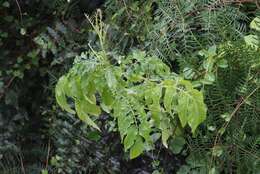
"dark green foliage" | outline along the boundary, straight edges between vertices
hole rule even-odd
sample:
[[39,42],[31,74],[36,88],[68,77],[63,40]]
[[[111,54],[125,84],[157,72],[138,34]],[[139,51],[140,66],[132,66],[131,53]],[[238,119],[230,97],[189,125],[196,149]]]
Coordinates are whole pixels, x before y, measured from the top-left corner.
[[[50,173],[177,173],[239,173],[244,174],[259,173],[260,157],[259,125],[260,115],[259,81],[260,77],[259,70],[259,40],[260,34],[255,26],[250,30],[250,23],[256,16],[260,16],[259,6],[256,1],[196,0],[109,0],[103,1],[85,0],[30,0],[16,1],[0,0],[0,173],[6,174],[25,173],[44,173],[43,168]],[[193,86],[203,92],[208,111],[206,121],[198,127],[194,135],[190,135],[190,128],[174,130],[176,135],[168,139],[166,148],[158,140],[154,145],[154,149],[133,160],[129,160],[129,156],[125,152],[114,120],[110,114],[102,114],[96,121],[102,132],[90,128],[76,117],[60,110],[55,101],[54,88],[59,78],[71,69],[75,57],[82,55],[85,62],[91,55],[90,44],[93,50],[98,50],[101,46],[97,35],[83,13],[92,14],[91,20],[97,7],[102,9],[103,22],[108,25],[106,47],[107,56],[111,65],[118,67],[118,54],[122,60],[132,54],[133,50],[141,50],[152,56],[160,57],[170,67],[170,71],[175,73],[192,82]],[[159,130],[152,129],[151,135],[155,140],[160,138]],[[100,105],[100,96],[96,96],[97,104]],[[133,65],[139,66],[140,62],[133,61]],[[73,103],[70,98],[67,102],[71,107]],[[128,70],[133,70],[131,65],[127,65]],[[138,81],[133,86],[140,85]],[[116,84],[110,83],[111,87]],[[85,57],[82,52],[87,53]]]
[[190,54],[211,45],[228,40],[232,40],[241,37],[242,33],[247,30],[246,25],[247,19],[246,15],[239,10],[239,7],[219,1],[211,0],[189,0],[185,1],[179,0],[170,1],[166,0],[158,0],[158,8],[155,15],[155,23],[150,30],[151,46],[153,51],[167,61],[174,59],[181,54]]
[[54,146],[58,148],[55,150],[55,154],[51,159],[51,163],[55,170],[59,173],[73,173],[76,171],[79,173],[93,173],[97,172],[102,173],[108,173],[119,172],[121,167],[120,161],[122,157],[122,151],[120,151],[121,147],[118,140],[116,140],[116,135],[101,134],[101,133],[94,130],[90,130],[87,126],[74,117],[75,116],[61,113],[52,121],[51,128]]
[[116,51],[127,51],[133,47],[144,47],[147,36],[150,32],[153,20],[152,16],[153,14],[153,0],[145,0],[135,1],[137,0],[118,1],[108,0],[105,5],[107,6],[104,10],[106,23],[109,24],[108,37],[111,41],[108,43],[112,44],[109,49],[113,49]]
[[[208,108],[208,118],[202,131],[198,133],[198,137],[189,139],[189,148],[190,154],[187,160],[190,160],[194,156],[201,155],[202,161],[198,162],[200,164],[193,164],[187,161],[187,166],[183,166],[180,171],[184,172],[185,171],[215,171],[227,173],[257,173],[259,170],[259,136],[258,134],[259,130],[258,126],[260,117],[259,110],[259,94],[260,90],[259,77],[259,70],[260,56],[259,51],[247,46],[243,40],[240,40],[235,42],[228,42],[224,43],[217,48],[217,53],[227,61],[228,68],[218,70],[216,80],[212,86],[205,86],[206,101]],[[197,159],[192,160],[197,161]]]
[[[259,78],[260,78],[257,66],[259,66],[260,59],[260,55],[258,51],[255,51],[238,42],[233,45],[224,45],[223,47],[226,54],[224,55],[228,60],[229,68],[224,71],[220,71],[218,74],[218,79],[215,85],[209,89],[207,89],[208,93],[208,99],[209,115],[212,120],[208,120],[210,124],[220,130],[221,126],[226,124],[224,119],[231,119],[224,133],[219,140],[218,147],[223,149],[223,155],[216,157],[212,163],[216,162],[216,166],[228,173],[232,170],[236,173],[257,173],[259,164],[259,137],[258,133],[260,130],[258,126],[260,117],[259,110],[259,91],[260,93]],[[239,109],[232,118],[228,118],[240,103],[244,103],[239,108]],[[226,163],[218,164],[222,159],[226,159]],[[220,118],[222,114],[227,114],[227,118]]]
[[[86,43],[86,38],[82,38],[78,37],[80,32],[76,29],[78,24],[71,24],[72,22],[58,19],[57,16],[63,16],[63,7],[67,9],[67,2],[53,1],[46,2],[29,1],[18,2],[0,1],[0,20],[1,30],[0,43],[1,47],[0,52],[0,139],[0,150],[1,162],[6,160],[6,154],[17,156],[21,155],[25,157],[18,163],[24,162],[25,170],[29,173],[31,165],[45,166],[45,160],[39,160],[48,158],[38,147],[47,145],[50,138],[49,130],[50,126],[50,118],[45,117],[46,110],[52,109],[53,101],[52,89],[60,73],[65,69],[69,67],[76,53],[82,49],[86,49],[86,45],[82,45],[82,41]],[[20,165],[14,167],[20,168]],[[7,164],[4,169],[8,168]],[[42,168],[38,168],[38,172]],[[21,8],[21,15],[19,10]]]

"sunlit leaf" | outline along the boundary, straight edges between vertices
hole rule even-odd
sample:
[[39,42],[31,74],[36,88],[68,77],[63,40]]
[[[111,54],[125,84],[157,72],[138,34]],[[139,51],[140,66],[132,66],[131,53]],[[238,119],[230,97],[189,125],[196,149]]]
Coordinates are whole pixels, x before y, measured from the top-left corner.
[[259,37],[257,35],[253,35],[252,34],[245,36],[244,39],[247,45],[252,47],[256,49],[259,47]]
[[136,139],[136,140],[133,146],[131,147],[130,152],[130,159],[133,159],[137,157],[141,154],[143,153],[144,149],[144,144],[142,139],[139,135]]
[[205,106],[203,97],[202,93],[198,91],[193,89],[187,93],[184,92],[180,94],[178,101],[178,103],[177,110],[180,121],[183,127],[185,127],[187,122],[192,129],[193,134],[194,133],[198,125],[204,121],[206,117],[206,106]]
[[128,127],[130,128],[128,129],[126,137],[124,139],[124,149],[127,151],[134,143],[137,137],[138,131],[136,127],[134,126],[130,126],[132,127]]
[[56,85],[55,92],[56,100],[57,102],[61,107],[63,109],[70,113],[74,114],[75,112],[76,111],[72,110],[67,102],[65,90],[66,87],[67,89],[68,82],[67,78],[64,76],[62,77],[61,77]]
[[176,88],[177,87],[173,86],[173,82],[170,87],[170,85],[165,86],[164,102],[164,105],[167,112],[171,112],[172,108],[172,104],[174,96],[176,92]]
[[250,28],[252,29],[256,29],[254,30],[260,31],[260,17],[256,17],[256,19],[255,17],[251,23],[250,24]]
[[115,76],[110,68],[109,67],[106,71],[105,76],[108,86],[110,89],[115,89],[117,85],[117,81]]
[[190,108],[189,113],[190,113],[188,121],[189,126],[192,128],[192,132],[194,133],[199,124],[201,124],[206,118],[206,114],[207,110],[205,105],[204,102],[203,94],[200,92],[196,90],[192,90],[190,93],[192,97],[190,104]]
[[89,116],[84,110],[83,107],[85,106],[82,106],[82,103],[78,102],[75,103],[75,108],[79,118],[83,121],[87,123],[89,125],[95,128],[100,131],[99,127],[96,125],[96,124]]

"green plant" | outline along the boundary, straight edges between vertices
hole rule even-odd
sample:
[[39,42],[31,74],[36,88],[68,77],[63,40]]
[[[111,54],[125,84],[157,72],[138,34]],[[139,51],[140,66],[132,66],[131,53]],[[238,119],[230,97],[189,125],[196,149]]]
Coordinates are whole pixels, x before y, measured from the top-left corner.
[[142,0],[138,1],[134,0],[122,0],[124,1],[107,0],[105,4],[104,15],[105,13],[105,21],[109,26],[109,32],[107,38],[112,48],[116,51],[124,52],[128,52],[131,47],[139,45],[140,46],[144,46],[147,40],[149,34],[153,25],[153,14],[155,10],[155,0]]
[[[227,61],[228,68],[218,68],[215,77],[215,82],[211,85],[205,85],[205,98],[208,108],[208,116],[205,122],[205,128],[200,130],[196,139],[190,138],[187,139],[190,153],[186,160],[187,164],[181,167],[180,173],[199,172],[205,171],[204,173],[210,172],[237,173],[258,173],[259,167],[260,152],[258,148],[259,144],[258,125],[260,120],[259,113],[259,91],[260,93],[259,73],[260,57],[258,45],[249,43],[245,40],[241,39],[233,42],[227,42],[217,46],[217,57]],[[253,26],[253,33],[249,33],[257,36],[259,34]],[[256,21],[257,18],[252,21]]]
[[216,45],[224,41],[237,39],[242,37],[247,28],[246,23],[248,20],[246,15],[241,11],[239,6],[234,5],[231,0],[230,2],[211,0],[189,0],[185,1],[181,0],[174,0],[170,1],[166,0],[157,0],[158,8],[155,13],[154,25],[151,26],[148,39],[147,39],[150,46],[150,51],[157,55],[174,68],[177,66],[174,61],[178,58],[181,59],[185,56],[192,56],[194,52],[201,50],[210,45]]
[[70,106],[67,101],[67,97],[74,99],[76,113],[81,120],[100,131],[99,126],[92,120],[97,118],[103,111],[109,113],[117,123],[117,127],[126,151],[130,149],[130,158],[135,158],[140,155],[143,151],[152,149],[154,143],[152,138],[152,134],[157,132],[161,133],[162,142],[166,148],[168,146],[167,141],[169,137],[174,136],[176,129],[182,129],[188,124],[194,134],[199,124],[205,120],[206,116],[206,107],[204,103],[203,94],[192,86],[192,83],[171,72],[168,66],[156,57],[147,55],[145,52],[136,50],[125,57],[114,55],[114,61],[109,59],[108,55],[105,49],[107,45],[105,41],[106,27],[102,22],[100,16],[96,16],[96,25],[92,24],[100,40],[101,51],[92,51],[87,53],[83,53],[75,59],[74,65],[67,75],[62,76],[57,83],[55,92],[58,104],[66,111],[75,114],[75,112]]
[[[106,0],[102,7],[106,31],[94,26],[97,32],[91,32],[91,23],[84,18],[84,12],[92,12],[102,0],[30,0],[16,1],[0,0],[0,26],[0,54],[0,173],[118,173],[203,173],[222,173],[255,174],[260,172],[259,129],[259,45],[259,18],[260,10],[256,0]],[[187,121],[180,111],[188,110],[192,113],[190,108],[178,107],[187,99],[187,95],[196,93],[199,97],[190,96],[194,100],[203,96],[205,103],[196,101],[191,103],[200,103],[203,108],[207,105],[207,117],[195,132],[188,126],[182,127]],[[59,77],[69,70],[75,57],[75,63],[72,69],[62,78],[66,83],[61,90],[66,96],[64,101],[75,113],[75,103],[80,106],[81,120],[73,114],[61,111],[55,101],[54,89]],[[131,158],[146,150],[140,158],[130,160],[123,147],[130,150]],[[98,129],[87,126],[86,119]],[[42,144],[48,144],[48,150],[41,148]],[[103,24],[100,20],[94,24]],[[187,125],[194,125],[190,121]],[[88,110],[90,105],[92,110]]]

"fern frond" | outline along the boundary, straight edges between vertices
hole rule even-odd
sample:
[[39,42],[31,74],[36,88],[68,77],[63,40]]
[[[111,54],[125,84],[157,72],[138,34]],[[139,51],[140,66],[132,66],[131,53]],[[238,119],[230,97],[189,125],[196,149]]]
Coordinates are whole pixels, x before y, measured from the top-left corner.
[[222,1],[208,0],[192,0],[187,1],[177,0],[172,1],[160,0],[158,3],[158,8],[155,14],[155,24],[150,33],[150,37],[153,43],[152,47],[156,54],[169,60],[175,55],[171,53],[180,54],[178,53],[187,54],[192,53],[205,47],[227,40],[241,37],[246,30],[247,29],[245,23],[247,21],[247,17],[241,12],[239,8],[228,4],[222,3]]

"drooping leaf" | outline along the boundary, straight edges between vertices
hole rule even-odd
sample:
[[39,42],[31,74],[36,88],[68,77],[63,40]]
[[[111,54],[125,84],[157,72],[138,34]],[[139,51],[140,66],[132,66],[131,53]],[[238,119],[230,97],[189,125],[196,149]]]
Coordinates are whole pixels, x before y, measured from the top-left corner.
[[133,159],[139,156],[139,155],[143,153],[144,149],[144,145],[143,140],[140,136],[137,136],[136,140],[133,146],[131,147],[130,152],[130,159]]
[[112,103],[113,105],[113,100],[114,100],[112,92],[107,88],[104,88],[101,95],[102,99],[102,101],[106,106],[111,107]]
[[99,127],[96,125],[96,124],[89,116],[84,110],[81,102],[77,101],[75,104],[75,108],[79,118],[87,124],[95,128],[100,131]]
[[187,123],[189,118],[188,119],[189,109],[187,108],[191,107],[189,105],[189,98],[183,93],[181,93],[178,98],[178,106],[176,107],[178,114],[178,116],[180,120],[182,127],[185,127]]
[[130,147],[133,147],[131,146],[135,143],[136,137],[137,139],[138,130],[135,126],[131,126],[127,131],[127,134],[125,138],[124,139],[124,148],[126,152]]
[[117,85],[117,81],[115,76],[110,68],[109,67],[106,71],[105,76],[107,83],[107,84],[110,89],[115,89]]
[[159,126],[161,118],[161,110],[160,101],[161,97],[162,89],[160,86],[156,86],[147,90],[145,93],[146,102],[148,106],[150,111],[151,111],[152,117],[155,122],[156,125]]
[[174,96],[176,92],[176,88],[173,86],[173,82],[170,87],[170,85],[165,86],[164,102],[164,106],[167,112],[171,112],[172,108],[172,104]]
[[[92,116],[99,116],[102,110],[110,114],[113,118],[120,134],[121,140],[126,151],[130,149],[130,158],[135,158],[141,154],[144,150],[150,150],[157,139],[161,137],[161,141],[165,147],[168,147],[169,138],[173,136],[173,125],[177,124],[175,119],[179,117],[182,126],[184,127],[188,124],[192,129],[193,134],[198,125],[204,120],[204,113],[205,105],[203,99],[190,81],[183,79],[171,74],[169,67],[160,60],[155,57],[150,57],[145,54],[138,53],[127,57],[126,65],[124,60],[118,65],[110,65],[106,62],[100,66],[92,66],[93,62],[86,60],[88,62],[82,66],[76,66],[69,72],[65,87],[63,88],[63,92],[66,102],[66,95],[74,100],[77,113],[80,119],[96,129],[100,131]],[[213,61],[206,65],[209,70],[213,66]],[[214,54],[214,47],[212,52],[207,54]],[[138,79],[132,77],[138,75]],[[97,62],[102,61],[99,57]]]
[[162,142],[165,147],[168,148],[168,144],[167,141],[171,135],[171,133],[169,129],[163,129],[162,132]]
[[55,91],[55,95],[57,103],[61,106],[61,108],[70,113],[75,114],[75,111],[71,109],[71,108],[67,102],[65,90],[66,89],[68,84],[68,80],[67,80],[66,76],[64,76],[60,78],[56,86]]
[[189,125],[192,129],[192,133],[194,133],[199,124],[201,124],[206,118],[206,113],[207,111],[206,106],[205,106],[202,92],[201,92],[197,90],[193,89],[194,90],[190,91],[191,99],[189,110],[188,123]]
[[172,138],[169,144],[169,147],[171,151],[175,154],[176,154],[180,153],[183,148],[183,147],[186,143],[185,139],[182,137],[178,136],[173,138]]
[[186,92],[182,92],[179,96],[177,110],[180,121],[182,125],[182,127],[185,127],[188,122],[189,125],[192,129],[192,133],[194,133],[198,125],[204,121],[206,117],[206,107],[204,103],[203,94],[197,90],[193,89]]
[[145,139],[146,143],[150,143],[152,142],[152,138],[151,138],[150,134],[152,130],[151,128],[151,124],[146,120],[143,120],[139,126],[139,134]]
[[95,85],[92,78],[90,78],[83,76],[81,79],[80,83],[82,92],[84,96],[84,98],[92,104],[95,104],[96,103],[95,92],[96,92]]
[[[122,140],[123,138],[127,133],[127,132],[129,129],[129,128],[134,122],[133,118],[129,115],[124,115],[126,114],[122,111],[125,111],[121,109],[123,108],[119,108],[114,115],[116,115],[117,119],[118,127],[121,137]],[[121,106],[120,104],[119,106]]]
[[170,119],[164,118],[165,119],[161,121],[160,130],[161,128],[162,136],[162,142],[165,147],[168,148],[168,144],[167,142],[169,138],[172,134],[171,127],[170,129],[171,125]]
[[81,103],[82,109],[85,113],[95,116],[99,116],[101,114],[101,110],[100,107],[95,104],[93,104],[88,101],[84,99],[83,99],[79,101]]
[[71,97],[75,99],[79,99],[84,98],[84,96],[82,92],[81,84],[81,80],[80,76],[76,76],[72,78],[69,77],[68,80],[68,84],[66,89],[65,87],[66,93],[69,97]]

